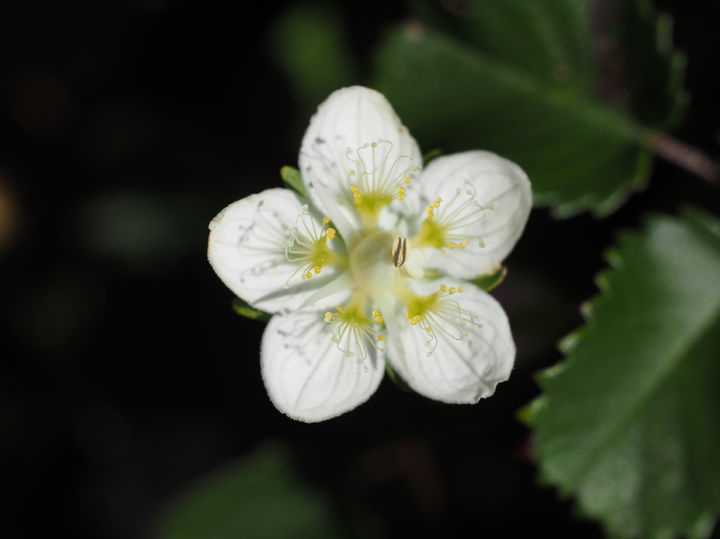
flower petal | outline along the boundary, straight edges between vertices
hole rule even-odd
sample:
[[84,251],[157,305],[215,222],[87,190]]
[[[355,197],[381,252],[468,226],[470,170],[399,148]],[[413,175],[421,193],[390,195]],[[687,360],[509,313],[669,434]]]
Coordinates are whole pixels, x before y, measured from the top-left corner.
[[[468,244],[462,249],[427,249],[426,267],[440,270],[444,273],[459,278],[469,279],[495,269],[510,252],[519,238],[526,224],[532,205],[531,185],[525,173],[515,164],[493,153],[478,150],[454,154],[433,160],[421,174],[418,184],[429,202],[441,197],[436,219],[455,222],[452,232],[459,236],[468,236]],[[490,205],[491,209],[480,209]]]
[[[506,314],[495,299],[471,283],[454,283],[463,287],[465,291],[441,298],[450,302],[442,317],[437,316],[430,325],[432,332],[425,331],[423,324],[410,325],[399,307],[394,313],[394,324],[388,323],[389,339],[387,358],[395,369],[415,391],[427,397],[444,402],[473,404],[493,394],[497,384],[508,379],[514,362],[515,348]],[[418,293],[431,293],[438,290],[437,283],[427,281],[416,287]],[[390,319],[385,309],[383,313],[385,320]]]
[[367,400],[376,390],[384,374],[384,356],[369,346],[367,357],[360,362],[354,357],[346,355],[332,339],[331,325],[324,323],[322,312],[298,311],[284,315],[276,315],[270,320],[263,337],[261,354],[262,376],[271,401],[280,411],[294,419],[307,422],[317,422],[331,418],[351,410]]
[[296,226],[299,217],[320,231],[321,225],[313,216],[303,214],[302,199],[290,190],[277,188],[267,190],[240,200],[223,209],[211,222],[208,244],[208,260],[219,277],[235,294],[256,308],[270,312],[296,308],[319,287],[333,280],[338,274],[333,268],[323,268],[322,273],[311,279],[302,279],[302,265],[289,262],[286,255],[286,245],[290,232]]
[[[385,175],[398,171],[408,163],[421,166],[422,160],[418,146],[385,97],[378,92],[364,87],[354,86],[335,91],[320,105],[304,136],[299,157],[300,169],[311,200],[326,215],[330,217],[343,235],[349,236],[360,226],[350,187],[355,182],[350,174],[359,175],[357,164],[351,157],[357,157],[358,151],[368,169],[378,168]],[[376,163],[372,162],[372,147],[360,150],[363,146],[381,142],[376,149]],[[397,162],[395,169],[390,168],[400,156],[406,156]]]

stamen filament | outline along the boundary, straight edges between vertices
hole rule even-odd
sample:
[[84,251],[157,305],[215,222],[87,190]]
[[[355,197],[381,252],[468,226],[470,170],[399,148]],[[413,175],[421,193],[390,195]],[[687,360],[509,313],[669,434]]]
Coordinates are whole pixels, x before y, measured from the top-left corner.
[[[413,244],[437,248],[444,253],[446,248],[453,249],[463,249],[473,240],[477,241],[479,246],[484,247],[484,242],[480,237],[473,233],[472,227],[481,221],[485,216],[485,210],[493,210],[494,206],[482,206],[476,200],[476,190],[470,182],[465,181],[466,189],[457,188],[455,193],[448,203],[444,204],[439,196],[426,208],[427,216],[419,232],[412,240]],[[458,201],[459,197],[464,193],[469,197],[465,200]]]
[[379,310],[373,310],[371,314],[372,320],[364,314],[366,301],[366,294],[357,291],[346,306],[338,305],[335,313],[329,311],[324,313],[323,319],[325,323],[334,325],[332,340],[336,343],[339,350],[343,352],[346,357],[357,356],[358,363],[364,361],[368,354],[368,344],[379,352],[384,352],[384,347],[378,344],[387,340],[372,324],[382,324],[384,320]]
[[426,336],[426,342],[430,348],[428,355],[432,354],[438,343],[438,333],[456,340],[463,340],[469,333],[463,328],[469,324],[482,328],[477,315],[461,307],[459,303],[446,297],[464,293],[464,286],[450,287],[444,284],[440,284],[438,292],[424,296],[415,294],[405,288],[397,287],[396,296],[400,302],[404,304],[407,310],[405,315],[409,325],[419,327]]
[[[403,161],[413,162],[413,157],[405,155],[395,156],[390,163],[391,156],[394,152],[394,145],[389,140],[379,139],[363,144],[354,151],[350,148],[346,148],[346,156],[356,167],[347,174],[353,180],[350,188],[354,204],[363,219],[363,224],[368,228],[375,228],[378,213],[395,199],[404,200],[406,195],[406,188],[404,184],[411,183],[413,173],[421,168],[417,165],[409,164],[403,168]],[[377,152],[383,152],[380,157]]]
[[307,204],[302,209],[302,214],[297,217],[296,224],[285,243],[285,254],[288,261],[297,265],[297,269],[290,275],[284,286],[288,289],[290,281],[300,272],[304,279],[310,279],[321,272],[323,267],[330,265],[339,266],[343,257],[331,249],[328,244],[328,240],[333,240],[336,236],[336,230],[328,226],[331,220],[325,216],[322,220],[322,224],[319,229],[313,218],[309,214]]

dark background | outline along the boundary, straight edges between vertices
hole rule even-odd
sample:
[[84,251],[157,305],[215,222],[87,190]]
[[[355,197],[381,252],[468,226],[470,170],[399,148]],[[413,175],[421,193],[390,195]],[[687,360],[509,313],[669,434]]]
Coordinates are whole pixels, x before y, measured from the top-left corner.
[[[7,2],[0,11],[0,486],[9,499],[2,505],[1,537],[145,538],[173,499],[199,477],[251,452],[268,439],[286,443],[305,482],[330,493],[340,522],[353,504],[366,506],[389,537],[432,537],[468,534],[512,537],[542,530],[557,536],[600,537],[598,526],[575,518],[571,505],[537,483],[529,432],[515,417],[517,410],[538,394],[532,373],[560,359],[554,343],[582,322],[577,306],[597,292],[591,277],[604,266],[602,254],[622,228],[637,227],[647,210],[673,212],[685,202],[717,212],[717,189],[671,165],[657,161],[649,187],[604,221],[585,215],[559,222],[542,209],[533,211],[526,232],[508,261],[509,277],[495,294],[508,311],[519,349],[516,371],[492,398],[473,407],[446,406],[400,390],[386,379],[370,402],[340,418],[316,425],[299,424],[276,412],[267,397],[259,373],[259,341],[264,324],[239,317],[230,310],[231,294],[213,273],[205,259],[208,222],[225,204],[279,183],[279,166],[295,163],[307,111],[297,110],[290,85],[269,54],[270,27],[290,2],[252,4],[252,13],[239,14],[209,3],[160,0],[100,2]],[[675,16],[677,45],[689,55],[687,86],[694,100],[676,136],[717,157],[720,94],[717,26],[720,10],[716,2],[661,2],[659,7]],[[385,30],[408,14],[403,2],[379,8],[357,1],[340,6],[354,53],[365,59]],[[366,61],[357,83],[368,79],[370,66]]]

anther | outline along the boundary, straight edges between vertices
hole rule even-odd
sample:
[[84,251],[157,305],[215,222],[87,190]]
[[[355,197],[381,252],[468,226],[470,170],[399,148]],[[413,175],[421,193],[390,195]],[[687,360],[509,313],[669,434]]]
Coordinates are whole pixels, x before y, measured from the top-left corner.
[[393,264],[397,269],[403,266],[407,258],[407,239],[398,235],[394,240],[391,252],[391,256]]

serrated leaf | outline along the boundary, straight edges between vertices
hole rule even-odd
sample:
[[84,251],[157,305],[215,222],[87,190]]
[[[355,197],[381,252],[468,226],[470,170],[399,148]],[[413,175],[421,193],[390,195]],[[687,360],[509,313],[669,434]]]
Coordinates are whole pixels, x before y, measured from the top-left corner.
[[558,342],[557,346],[560,352],[566,355],[570,353],[575,346],[579,341],[581,337],[582,333],[579,329],[569,334],[564,337]]
[[335,522],[328,500],[301,482],[291,464],[286,450],[278,446],[268,446],[249,458],[219,471],[201,481],[172,504],[157,526],[156,536],[160,539],[226,539],[270,537],[281,539],[298,539],[308,537],[323,539],[333,539],[344,537]]
[[263,321],[267,321],[271,318],[272,314],[256,309],[240,298],[234,297],[232,303],[232,307],[236,314],[238,314],[247,318]]
[[643,234],[624,234],[612,263],[617,267],[605,273],[605,290],[593,303],[593,314],[556,374],[542,379],[543,405],[531,419],[536,429],[536,456],[543,476],[560,489],[574,492],[584,513],[603,522],[610,535],[621,537],[648,537],[660,535],[695,534],[709,515],[717,516],[720,511],[720,418],[720,393],[717,386],[720,374],[720,223],[717,219],[694,211],[691,219],[656,217],[648,222]]
[[507,268],[501,264],[496,270],[487,273],[479,276],[472,280],[471,282],[486,291],[491,291],[504,281],[507,274]]
[[280,173],[283,180],[287,186],[295,191],[304,198],[308,198],[300,171],[296,168],[289,166],[282,166]]
[[[535,203],[552,206],[559,215],[571,215],[588,209],[602,216],[614,210],[633,190],[644,186],[650,171],[652,133],[677,118],[685,99],[681,86],[684,61],[669,48],[667,19],[658,19],[644,0],[594,2],[615,9],[615,23],[607,25],[617,33],[600,35],[588,9],[591,3],[572,0],[507,0],[495,2],[471,1],[462,16],[442,17],[434,12],[423,17],[427,25],[412,25],[390,34],[377,54],[375,86],[388,97],[415,136],[425,145],[442,147],[448,152],[479,148],[492,150],[519,163],[532,179]],[[612,44],[612,59],[602,55],[593,38]],[[624,67],[622,73],[607,73],[606,64]],[[651,87],[663,98],[646,96]],[[655,41],[664,36],[663,47]]]
[[544,405],[545,404],[543,398],[537,398],[525,406],[518,410],[517,415],[518,419],[524,424],[529,426],[533,425],[535,418]]

